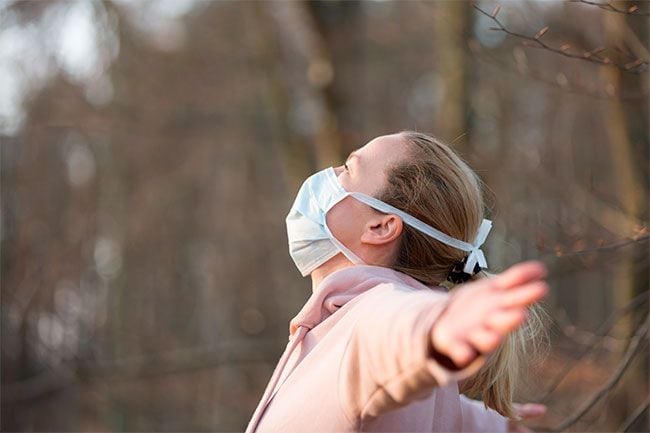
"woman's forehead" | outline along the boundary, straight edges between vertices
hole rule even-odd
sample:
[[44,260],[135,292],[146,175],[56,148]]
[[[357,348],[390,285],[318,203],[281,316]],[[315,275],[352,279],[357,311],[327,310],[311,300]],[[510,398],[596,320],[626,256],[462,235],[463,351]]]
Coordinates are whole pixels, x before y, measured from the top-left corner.
[[404,140],[397,135],[387,135],[378,137],[372,140],[362,147],[353,152],[348,160],[351,172],[350,187],[354,190],[366,193],[370,195],[374,195],[383,190],[388,176],[388,168],[398,162],[406,156],[406,144]]
[[359,156],[360,161],[364,161],[376,168],[383,168],[394,164],[406,157],[408,148],[405,139],[399,134],[393,134],[376,137],[365,145],[353,153]]

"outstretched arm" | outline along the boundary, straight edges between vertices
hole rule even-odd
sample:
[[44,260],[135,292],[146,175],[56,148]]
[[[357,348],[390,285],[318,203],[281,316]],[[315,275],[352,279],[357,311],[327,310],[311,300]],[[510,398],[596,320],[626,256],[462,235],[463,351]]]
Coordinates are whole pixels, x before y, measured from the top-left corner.
[[365,294],[366,298],[354,307],[358,318],[342,362],[338,383],[344,408],[349,417],[371,418],[429,395],[433,387],[446,385],[473,375],[484,364],[486,356],[497,347],[503,337],[523,322],[527,306],[540,299],[548,290],[541,280],[547,272],[541,262],[526,262],[514,266],[496,277],[467,283],[449,294],[441,291],[415,290],[384,283]]

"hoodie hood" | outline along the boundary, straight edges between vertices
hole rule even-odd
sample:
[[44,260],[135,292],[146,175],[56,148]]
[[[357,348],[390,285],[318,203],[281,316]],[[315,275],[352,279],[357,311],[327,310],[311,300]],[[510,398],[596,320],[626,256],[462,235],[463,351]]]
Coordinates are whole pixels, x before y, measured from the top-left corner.
[[310,330],[326,319],[349,301],[368,290],[382,283],[392,283],[418,289],[429,289],[446,290],[439,286],[427,286],[407,274],[385,267],[359,264],[337,270],[325,277],[318,286],[314,289],[312,294],[298,314],[290,322],[289,333],[292,337],[301,326]]

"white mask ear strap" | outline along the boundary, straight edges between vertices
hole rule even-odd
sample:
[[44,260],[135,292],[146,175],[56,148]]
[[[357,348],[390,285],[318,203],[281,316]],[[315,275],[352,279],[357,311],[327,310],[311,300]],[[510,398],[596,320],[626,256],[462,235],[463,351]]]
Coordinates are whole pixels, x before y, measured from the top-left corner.
[[330,239],[348,259],[353,263],[359,265],[367,264],[366,263],[338,240],[334,236],[331,232],[327,225],[325,220],[324,228],[328,234]]
[[483,268],[487,268],[487,263],[484,255],[480,247],[484,242],[491,228],[492,224],[491,220],[483,219],[477,235],[473,244],[462,241],[452,237],[434,228],[420,220],[386,203],[371,196],[358,192],[351,192],[347,193],[360,201],[382,212],[397,214],[406,223],[424,233],[446,244],[456,248],[470,253],[467,261],[464,267],[464,272],[469,273],[473,273],[473,268],[477,262]]

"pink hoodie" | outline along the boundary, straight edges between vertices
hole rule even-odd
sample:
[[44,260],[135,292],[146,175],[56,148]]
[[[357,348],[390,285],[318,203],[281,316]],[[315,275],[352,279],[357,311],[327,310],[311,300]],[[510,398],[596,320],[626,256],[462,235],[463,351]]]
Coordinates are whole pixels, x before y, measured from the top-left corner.
[[403,273],[379,266],[358,265],[338,270],[327,276],[316,289],[298,314],[291,320],[289,341],[245,433],[262,432],[302,433],[315,432],[507,432],[507,418],[478,402],[459,394],[457,381],[472,375],[484,364],[484,357],[479,358],[466,368],[453,372],[445,368],[428,355],[428,344],[432,325],[448,301],[450,295],[441,287],[429,287]]

